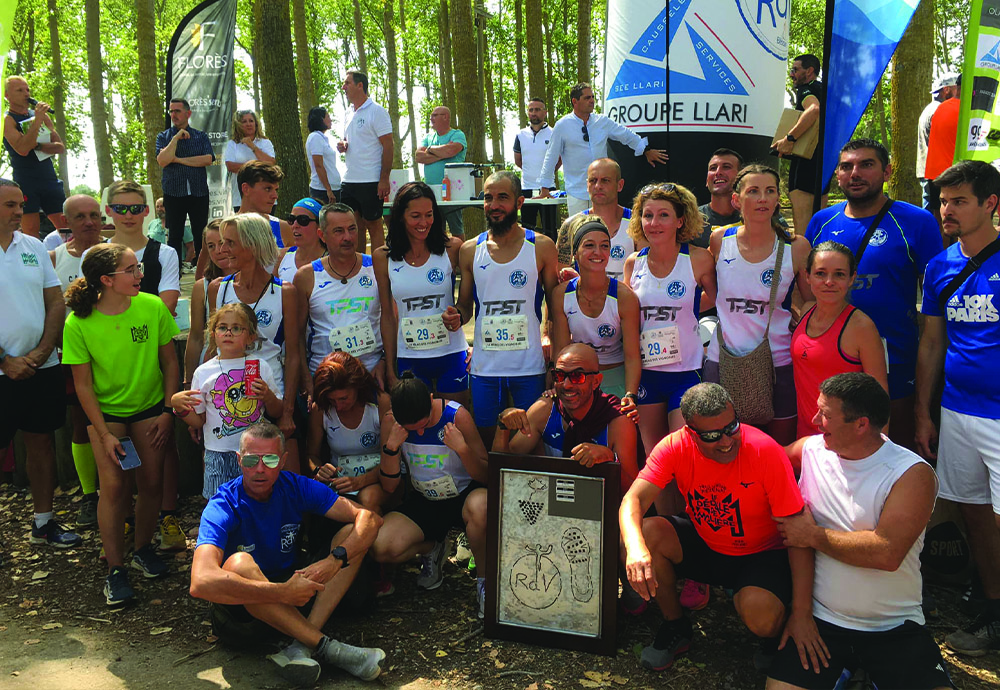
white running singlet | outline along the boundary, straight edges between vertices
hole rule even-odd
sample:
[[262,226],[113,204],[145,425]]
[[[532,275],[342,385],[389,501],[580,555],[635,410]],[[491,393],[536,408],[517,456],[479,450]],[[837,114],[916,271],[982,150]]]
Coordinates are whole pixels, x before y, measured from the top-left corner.
[[[605,272],[610,276],[622,281],[625,261],[635,250],[635,243],[633,239],[627,232],[632,214],[632,210],[621,206],[623,215],[618,228],[611,237],[610,258]],[[582,212],[590,216],[590,208]]]
[[609,280],[608,290],[601,314],[595,318],[587,316],[579,306],[577,291],[579,278],[573,278],[568,282],[563,302],[563,309],[568,321],[572,342],[589,344],[596,351],[601,366],[612,366],[624,363],[624,354],[620,319],[618,307],[618,281],[612,276]]
[[[423,266],[415,267],[404,261],[388,260],[388,273],[393,296],[398,314],[397,357],[428,359],[467,350],[467,343],[462,330],[447,333],[447,340],[443,340],[439,346],[430,348],[421,348],[419,344],[428,336],[433,336],[435,328],[440,335],[443,324],[439,316],[450,306],[454,306],[454,272],[449,255],[445,251],[442,255],[431,254]],[[413,349],[410,345],[411,339],[418,349]]]
[[[259,300],[253,304],[248,304],[257,315],[258,340],[248,348],[246,354],[247,358],[252,359],[256,356],[266,361],[274,374],[278,389],[274,393],[280,398],[284,398],[284,376],[285,342],[281,280],[272,276]],[[233,274],[223,278],[217,294],[216,309],[226,304],[241,302],[236,294]]]
[[429,500],[442,500],[456,497],[470,484],[472,480],[457,453],[446,446],[443,441],[444,428],[446,424],[454,422],[455,416],[461,405],[453,401],[443,401],[442,416],[438,423],[419,432],[411,431],[401,447],[403,458],[407,466],[413,487]]
[[345,284],[327,272],[325,259],[318,259],[312,262],[314,273],[314,285],[309,301],[309,319],[306,346],[310,372],[314,374],[323,359],[332,352],[331,335],[344,345],[340,348],[357,357],[369,371],[380,361],[383,351],[380,327],[380,304],[370,255],[362,255],[361,270]]

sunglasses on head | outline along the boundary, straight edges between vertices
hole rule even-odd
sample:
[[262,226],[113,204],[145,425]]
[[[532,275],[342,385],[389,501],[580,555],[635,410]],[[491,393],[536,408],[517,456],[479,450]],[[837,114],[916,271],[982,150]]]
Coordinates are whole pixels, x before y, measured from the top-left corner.
[[268,468],[273,469],[279,465],[281,459],[279,455],[275,454],[244,454],[240,456],[240,461],[242,466],[249,469],[257,466],[259,462],[263,461],[264,465]]
[[568,378],[571,383],[576,384],[581,384],[585,382],[588,375],[593,375],[600,372],[594,371],[575,370],[570,372],[558,369],[552,369],[553,375],[555,383],[562,383]]
[[584,124],[581,129],[583,136],[583,140],[586,142],[590,142],[590,138],[588,129],[586,124]]
[[297,224],[303,226],[308,226],[310,223],[317,222],[317,220],[306,215],[303,214],[299,215],[290,215],[286,218],[287,222],[291,225]]
[[144,212],[149,208],[148,204],[121,204],[113,203],[115,204],[107,204],[115,214],[124,215],[129,212],[133,215],[138,215]]
[[650,195],[653,191],[658,190],[668,193],[672,192],[676,190],[676,184],[668,182],[666,183],[655,183],[647,185],[640,190],[640,195]]
[[713,443],[719,441],[724,435],[731,437],[739,431],[740,427],[740,423],[738,419],[734,419],[731,423],[720,429],[707,431],[700,431],[688,425],[689,429],[699,436],[702,441],[708,443]]

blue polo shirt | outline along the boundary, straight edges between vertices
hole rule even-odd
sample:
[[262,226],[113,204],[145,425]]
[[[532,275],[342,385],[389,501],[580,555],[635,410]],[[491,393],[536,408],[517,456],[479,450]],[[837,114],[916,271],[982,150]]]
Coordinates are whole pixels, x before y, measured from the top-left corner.
[[446,164],[465,162],[467,150],[467,142],[465,134],[459,129],[451,129],[446,134],[440,135],[433,131],[424,136],[422,146],[434,146],[443,145],[455,142],[462,144],[463,149],[453,157],[424,165],[424,181],[430,185],[438,185],[442,183]]

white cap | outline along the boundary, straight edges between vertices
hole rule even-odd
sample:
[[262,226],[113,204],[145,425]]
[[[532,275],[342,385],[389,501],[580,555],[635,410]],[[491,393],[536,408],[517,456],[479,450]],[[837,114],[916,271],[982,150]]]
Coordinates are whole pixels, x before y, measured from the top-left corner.
[[936,79],[930,92],[932,94],[937,94],[942,88],[950,86],[957,85],[959,80],[959,74],[952,72],[947,72]]

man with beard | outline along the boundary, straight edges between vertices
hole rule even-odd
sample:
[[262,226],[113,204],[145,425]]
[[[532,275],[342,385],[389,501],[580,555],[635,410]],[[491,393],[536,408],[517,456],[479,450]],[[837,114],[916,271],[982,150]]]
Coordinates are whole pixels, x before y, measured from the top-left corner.
[[[892,173],[888,152],[882,144],[869,139],[856,139],[845,145],[840,154],[835,176],[848,201],[817,212],[809,224],[805,237],[815,246],[824,241],[836,241],[849,247],[858,258],[857,275],[850,298],[850,302],[873,320],[885,342],[889,360],[889,392],[892,402],[889,436],[897,444],[912,449],[914,436],[913,413],[918,337],[916,310],[917,288],[929,260],[943,249],[936,221],[930,213],[906,202],[890,200],[882,189]],[[879,215],[885,204],[891,204],[884,215]]]
[[474,419],[486,446],[492,446],[498,416],[510,395],[515,407],[526,409],[540,396],[544,388],[546,369],[541,340],[542,300],[551,300],[551,292],[558,282],[558,262],[555,244],[548,238],[518,224],[518,212],[524,201],[518,176],[511,171],[499,171],[487,178],[484,187],[484,207],[488,230],[462,245],[459,261],[462,278],[457,307],[449,307],[441,316],[448,330],[457,330],[472,317],[475,303],[475,346],[471,364],[471,385]]
[[[535,97],[529,101],[526,109],[529,125],[519,131],[514,141],[513,148],[515,165],[522,170],[523,196],[530,199],[540,187],[540,177],[542,166],[552,135],[552,129],[546,121],[547,111],[544,99]],[[522,209],[522,221],[525,226],[539,229],[551,238],[555,237],[557,220],[557,208],[553,206],[540,206],[533,204],[526,204]],[[561,161],[556,161],[556,171],[561,167]],[[541,216],[540,227],[535,223],[539,215]]]
[[[1000,241],[993,220],[1000,197],[1000,172],[983,161],[961,161],[933,180],[940,192],[943,233],[958,241],[927,263],[922,304],[924,319],[917,364],[916,440],[919,452],[929,459],[936,456],[941,498],[959,502],[986,600],[980,615],[971,625],[946,637],[947,646],[963,655],[980,656],[1000,647],[1000,389],[996,384],[997,363],[1000,358]],[[941,402],[940,437],[935,447],[937,431],[932,420],[932,403],[943,371],[944,384]]]

